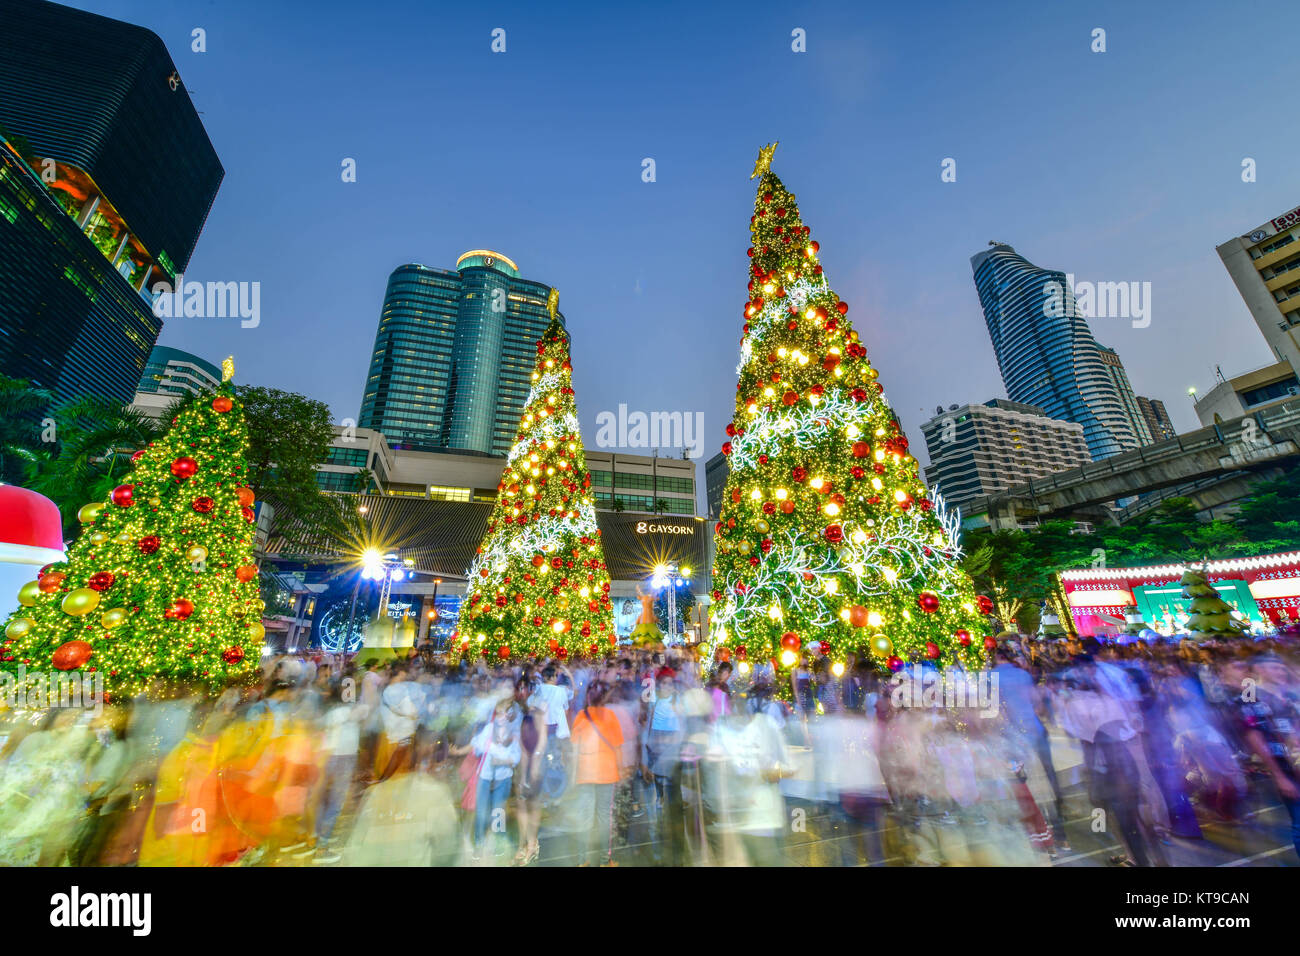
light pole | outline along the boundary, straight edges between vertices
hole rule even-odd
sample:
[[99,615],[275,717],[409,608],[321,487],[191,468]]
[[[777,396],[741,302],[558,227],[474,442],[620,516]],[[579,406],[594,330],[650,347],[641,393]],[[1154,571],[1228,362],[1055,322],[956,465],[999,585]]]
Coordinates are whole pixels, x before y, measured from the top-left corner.
[[653,587],[660,589],[667,588],[668,619],[669,629],[669,644],[674,643],[677,632],[676,595],[677,587],[684,586],[686,579],[690,578],[691,571],[690,567],[680,566],[675,562],[667,562],[656,567],[651,583]]

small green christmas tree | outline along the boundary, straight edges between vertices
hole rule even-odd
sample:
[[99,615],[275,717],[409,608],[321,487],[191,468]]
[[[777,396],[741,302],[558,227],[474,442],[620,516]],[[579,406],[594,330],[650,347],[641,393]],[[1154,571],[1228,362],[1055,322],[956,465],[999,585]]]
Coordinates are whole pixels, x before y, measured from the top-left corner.
[[720,657],[775,659],[782,670],[794,665],[802,648],[817,648],[841,663],[848,652],[869,649],[879,665],[896,671],[912,660],[980,667],[990,644],[986,621],[993,602],[975,594],[970,578],[960,569],[959,522],[924,485],[906,439],[847,314],[849,308],[829,286],[794,197],[769,167],[774,145],[763,150],[753,176],[760,177],[751,222],[750,268],[734,419],[726,428],[729,468],[716,535],[712,640]]
[[225,379],[215,393],[192,402],[178,415],[166,437],[133,454],[133,468],[105,503],[87,503],[77,514],[85,527],[64,563],[49,566],[19,591],[20,607],[8,618],[0,658],[0,670],[16,674],[78,669],[85,673],[102,671],[105,692],[114,697],[135,696],[158,677],[204,686],[215,693],[232,681],[250,680],[258,673],[264,634],[257,568],[254,562],[254,496],[246,484],[247,425],[230,381],[234,363],[225,361]]
[[596,650],[616,643],[610,595],[610,580],[600,539],[576,411],[568,335],[556,315],[558,295],[553,289],[548,300],[551,321],[537,345],[537,362],[515,442],[498,486],[498,497],[484,539],[468,572],[467,594],[461,606],[458,633],[462,648],[472,653],[502,658]]
[[1189,634],[1203,638],[1239,637],[1248,631],[1248,625],[1232,617],[1232,606],[1222,599],[1215,588],[1209,584],[1205,569],[1192,566],[1187,568],[1180,581],[1183,598],[1190,600],[1186,627]]

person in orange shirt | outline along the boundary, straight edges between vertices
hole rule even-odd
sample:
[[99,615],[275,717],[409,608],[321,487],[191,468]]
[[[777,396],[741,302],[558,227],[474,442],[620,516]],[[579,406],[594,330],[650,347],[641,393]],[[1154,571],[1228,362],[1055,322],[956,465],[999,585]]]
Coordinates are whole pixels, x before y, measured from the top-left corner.
[[605,683],[597,681],[588,686],[586,704],[572,723],[571,740],[576,757],[575,780],[576,789],[574,810],[578,832],[585,834],[585,846],[580,866],[588,866],[594,858],[603,866],[617,866],[613,858],[613,815],[615,788],[631,767],[624,767],[622,756],[623,734],[616,712],[603,705],[610,689]]

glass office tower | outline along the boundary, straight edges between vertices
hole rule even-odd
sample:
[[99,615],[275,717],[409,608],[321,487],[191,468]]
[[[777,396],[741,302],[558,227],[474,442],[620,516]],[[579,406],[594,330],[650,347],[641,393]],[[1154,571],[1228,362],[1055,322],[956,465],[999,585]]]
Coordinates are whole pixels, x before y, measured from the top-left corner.
[[400,266],[389,278],[358,424],[382,432],[394,446],[431,451],[446,449],[504,456],[512,445],[531,384],[537,342],[550,320],[546,308],[549,285],[521,278],[514,262],[495,252],[475,249],[460,256],[453,271],[413,264]]
[[225,173],[163,42],[147,29],[41,0],[0,0],[0,197],[0,372],[53,390],[59,399],[91,393],[130,402],[162,324],[152,313],[151,288],[158,282],[169,282],[187,265],[220,183]]
[[1000,371],[1010,400],[1039,407],[1051,418],[1079,423],[1094,461],[1137,447],[1139,443],[1119,392],[1085,318],[1080,316],[1063,272],[1039,268],[1017,254],[1009,244],[996,243],[971,258],[974,277]]

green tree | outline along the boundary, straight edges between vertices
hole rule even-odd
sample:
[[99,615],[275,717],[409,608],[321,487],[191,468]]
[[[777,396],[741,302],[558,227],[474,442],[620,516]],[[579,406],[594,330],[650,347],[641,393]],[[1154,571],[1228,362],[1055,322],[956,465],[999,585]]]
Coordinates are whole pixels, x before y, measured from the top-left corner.
[[54,395],[50,390],[34,386],[27,380],[14,378],[0,374],[0,407],[4,410],[0,418],[0,483],[21,484],[27,472],[28,464],[48,451],[42,439],[41,413],[54,403]]

